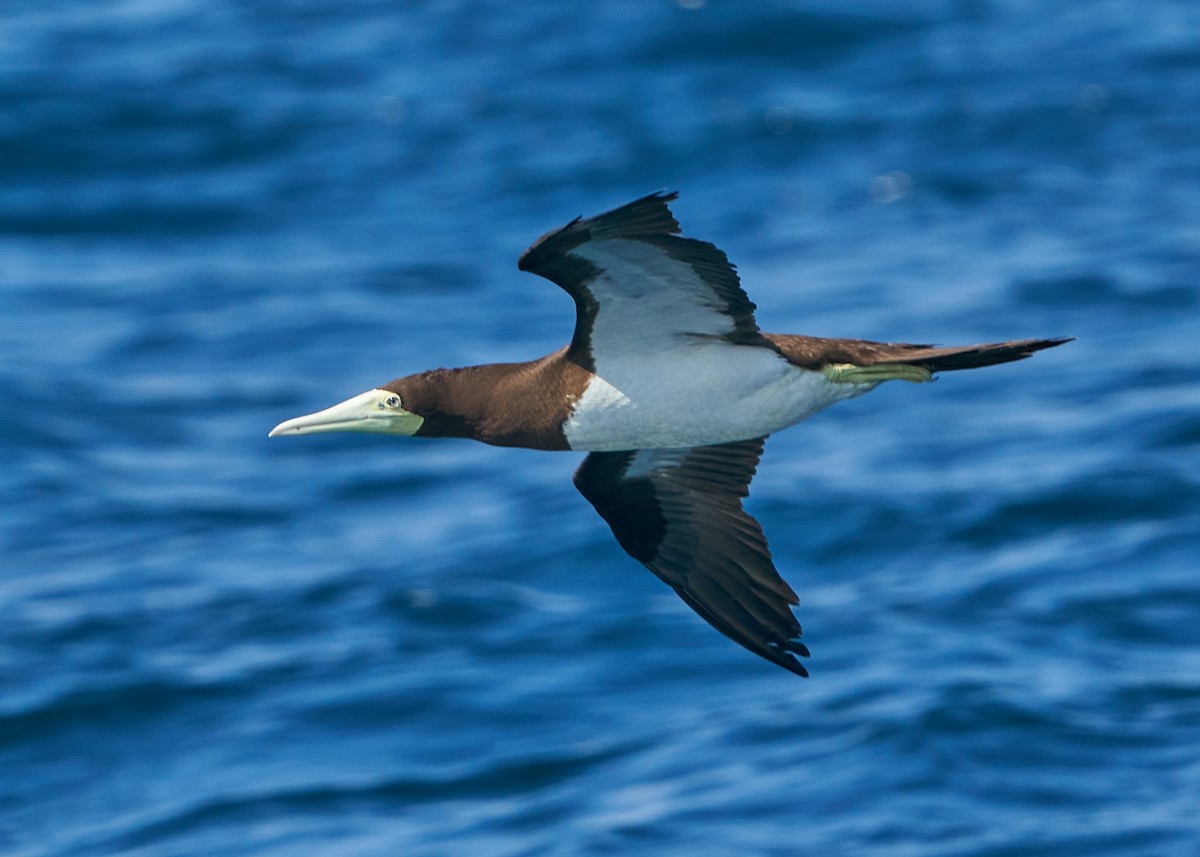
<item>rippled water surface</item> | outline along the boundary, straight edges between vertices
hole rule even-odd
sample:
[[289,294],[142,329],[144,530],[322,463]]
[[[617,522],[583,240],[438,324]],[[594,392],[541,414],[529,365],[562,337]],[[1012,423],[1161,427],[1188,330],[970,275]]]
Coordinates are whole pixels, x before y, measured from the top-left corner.
[[[1200,13],[1192,2],[610,3],[156,0],[12,0],[0,24],[0,847],[4,855],[598,855],[602,854],[1177,855],[1200,852],[1200,61]],[[710,629],[619,548],[569,480],[579,455],[344,435],[267,441],[271,426],[419,368],[537,357],[570,336],[572,304],[556,287],[515,270],[517,254],[544,230],[661,187],[677,188],[685,231],[719,243],[737,262],[765,330],[938,343],[1071,334],[1079,341],[1019,364],[946,376],[934,386],[888,385],[771,439],[750,501],[801,604],[812,678],[805,682],[743,651]]]

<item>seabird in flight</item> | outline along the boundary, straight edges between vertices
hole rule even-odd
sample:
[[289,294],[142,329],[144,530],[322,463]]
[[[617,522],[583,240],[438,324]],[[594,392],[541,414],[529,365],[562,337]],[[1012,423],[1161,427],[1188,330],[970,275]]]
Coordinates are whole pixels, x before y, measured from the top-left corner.
[[417,436],[470,438],[494,445],[587,452],[573,483],[610,526],[621,548],[656,574],[714,628],[751,651],[801,676],[808,672],[796,656],[809,656],[792,609],[798,597],[775,569],[761,526],[741,507],[768,436],[836,402],[864,394],[886,380],[930,381],[936,372],[975,368],[1022,359],[1068,339],[1027,339],[954,348],[761,332],[733,265],[714,244],[679,236],[680,228],[668,206],[676,193],[655,193],[590,219],[579,218],[539,239],[519,258],[518,267],[553,281],[574,299],[577,320],[570,344],[536,361],[427,371],[395,380],[327,409],[280,423],[269,436],[348,431]]

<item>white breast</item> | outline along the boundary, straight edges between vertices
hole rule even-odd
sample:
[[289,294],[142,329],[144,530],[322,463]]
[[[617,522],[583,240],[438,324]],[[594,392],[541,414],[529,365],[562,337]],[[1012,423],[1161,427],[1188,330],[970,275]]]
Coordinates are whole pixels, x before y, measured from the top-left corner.
[[572,449],[593,451],[685,447],[722,443],[767,435],[794,423],[835,402],[867,391],[875,385],[833,384],[820,372],[796,368],[767,348],[734,345],[725,341],[691,338],[672,350],[649,354],[621,354],[597,360],[596,373],[565,423],[565,436]]

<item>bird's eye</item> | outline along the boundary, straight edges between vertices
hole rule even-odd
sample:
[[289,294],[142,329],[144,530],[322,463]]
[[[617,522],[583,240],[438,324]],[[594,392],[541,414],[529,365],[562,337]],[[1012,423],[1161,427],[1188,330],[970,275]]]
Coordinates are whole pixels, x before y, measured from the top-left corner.
[[400,405],[400,400],[399,396],[395,395],[391,395],[386,398],[384,402],[388,408],[398,408]]

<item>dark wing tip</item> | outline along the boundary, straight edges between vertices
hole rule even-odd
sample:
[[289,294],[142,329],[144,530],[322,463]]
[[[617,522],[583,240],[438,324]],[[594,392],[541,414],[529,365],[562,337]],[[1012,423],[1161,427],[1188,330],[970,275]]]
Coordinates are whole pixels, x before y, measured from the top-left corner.
[[797,639],[789,639],[783,642],[773,642],[764,647],[765,651],[759,653],[771,661],[795,674],[805,678],[809,677],[809,672],[803,663],[798,660],[796,656],[805,657],[812,657],[807,645]]
[[809,673],[806,667],[796,656],[807,657],[812,656],[807,646],[798,640],[789,640],[782,644],[774,643],[764,647],[764,651],[757,652],[768,660],[801,677],[808,678]]
[[[761,622],[761,615],[756,619],[746,603],[726,598],[715,600],[696,591],[673,584],[673,589],[686,604],[718,631],[751,652],[797,675],[808,678],[808,669],[796,657],[811,657],[808,647],[799,638],[802,629],[791,615],[782,627],[775,621]],[[646,563],[651,570],[659,573],[652,564]]]
[[803,664],[794,658],[788,658],[789,662],[779,662],[779,665],[787,669],[794,674],[804,678],[809,678],[809,672]]
[[811,657],[810,651],[805,644],[796,639],[791,639],[781,642],[773,641],[760,647],[748,645],[743,641],[742,645],[771,662],[803,678],[809,678],[809,673],[806,667],[797,657]]
[[657,235],[672,235],[681,233],[680,225],[669,208],[669,203],[678,198],[678,192],[661,190],[584,221],[595,238],[633,238]]
[[564,226],[548,232],[532,244],[518,259],[518,269],[535,273],[547,263],[592,239],[640,238],[651,236],[677,235],[682,230],[667,204],[679,197],[677,192],[661,190],[590,218],[577,217]]

